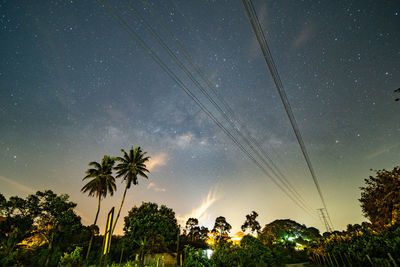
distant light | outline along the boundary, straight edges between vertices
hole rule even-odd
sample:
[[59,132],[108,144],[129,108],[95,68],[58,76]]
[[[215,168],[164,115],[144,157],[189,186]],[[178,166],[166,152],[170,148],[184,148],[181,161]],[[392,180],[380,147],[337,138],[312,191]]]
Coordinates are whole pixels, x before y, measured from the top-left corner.
[[205,252],[207,258],[210,259],[213,253],[213,250],[211,249],[207,249],[203,252]]

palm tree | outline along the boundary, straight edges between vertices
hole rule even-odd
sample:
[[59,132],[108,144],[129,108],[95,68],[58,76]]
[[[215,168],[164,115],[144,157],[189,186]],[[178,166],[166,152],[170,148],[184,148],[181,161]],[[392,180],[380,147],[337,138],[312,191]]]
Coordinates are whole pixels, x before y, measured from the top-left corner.
[[85,193],[88,192],[88,196],[92,197],[95,196],[98,198],[98,207],[96,215],[92,229],[92,233],[86,257],[87,260],[91,249],[92,242],[94,237],[94,231],[98,217],[100,209],[101,199],[106,197],[108,193],[112,196],[116,188],[115,179],[112,174],[113,168],[115,163],[115,159],[109,156],[105,155],[102,160],[101,165],[97,162],[90,162],[88,165],[94,167],[87,170],[86,173],[87,175],[82,180],[91,179],[87,184],[82,187],[81,192]]
[[117,161],[120,162],[115,168],[117,172],[116,178],[123,177],[123,181],[125,181],[126,185],[121,204],[112,229],[112,233],[113,233],[119,217],[125,198],[127,190],[131,187],[131,184],[136,185],[138,184],[138,176],[141,176],[147,179],[146,172],[150,172],[146,168],[145,163],[151,158],[145,156],[147,152],[142,152],[141,147],[134,147],[136,148],[131,147],[129,154],[123,149],[121,149],[122,154],[123,152],[123,157],[117,157]]

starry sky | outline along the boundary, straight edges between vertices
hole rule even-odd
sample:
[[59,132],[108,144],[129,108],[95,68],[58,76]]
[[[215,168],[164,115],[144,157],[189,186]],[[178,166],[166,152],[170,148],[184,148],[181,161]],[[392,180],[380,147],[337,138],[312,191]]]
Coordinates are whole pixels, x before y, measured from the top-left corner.
[[[84,224],[92,224],[98,201],[81,194],[82,179],[90,161],[100,161],[104,154],[119,156],[121,147],[127,150],[132,146],[141,146],[152,158],[148,165],[150,172],[149,178],[128,191],[122,214],[143,201],[152,201],[173,208],[181,225],[190,216],[199,218],[199,224],[212,227],[216,216],[225,216],[237,232],[251,210],[257,211],[262,226],[276,219],[288,218],[324,230],[316,211],[322,204],[241,2],[237,0],[193,1],[174,0],[160,1],[129,1],[167,44],[176,56],[189,66],[176,42],[175,37],[258,142],[315,213],[311,216],[300,209],[250,160],[167,74],[107,11],[97,1],[22,1],[0,0],[0,192],[7,197],[14,195],[25,196],[38,190],[51,189],[57,193],[68,193],[72,201],[78,203],[77,210]],[[359,223],[364,220],[358,201],[363,180],[373,173],[369,169],[390,169],[399,164],[400,146],[399,104],[393,91],[400,87],[400,1],[269,1],[253,0],[254,4],[317,176],[335,229],[342,230],[350,223]],[[160,58],[225,126],[229,126],[176,63],[124,1],[110,1],[111,5]],[[107,211],[120,203],[124,186],[117,180],[117,193],[103,201],[99,220],[102,232]],[[122,234],[122,219],[116,232]]]

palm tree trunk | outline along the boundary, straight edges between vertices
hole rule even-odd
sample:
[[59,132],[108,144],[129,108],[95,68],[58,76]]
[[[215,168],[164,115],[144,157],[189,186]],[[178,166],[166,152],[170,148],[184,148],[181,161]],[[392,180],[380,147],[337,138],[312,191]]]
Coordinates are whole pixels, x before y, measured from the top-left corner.
[[[94,236],[94,229],[92,229],[91,237],[90,240],[88,250],[86,256],[86,260],[88,259],[90,252]],[[95,220],[93,225],[95,226],[97,221],[100,209],[101,198],[101,194],[99,194],[98,207],[98,209],[96,215]]]
[[119,210],[117,214],[116,219],[114,223],[114,225],[111,232],[111,237],[115,229],[117,222],[119,218],[120,214],[125,198],[128,187],[128,185],[126,185],[122,200]]

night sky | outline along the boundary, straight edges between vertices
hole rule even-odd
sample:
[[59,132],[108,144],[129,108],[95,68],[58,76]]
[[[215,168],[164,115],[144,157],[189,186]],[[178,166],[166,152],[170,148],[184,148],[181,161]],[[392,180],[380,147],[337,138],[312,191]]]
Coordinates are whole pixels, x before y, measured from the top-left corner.
[[[190,216],[198,217],[200,225],[212,227],[216,216],[225,216],[237,232],[251,210],[257,211],[262,225],[277,219],[288,218],[324,230],[321,220],[310,216],[299,208],[271,182],[157,64],[141,46],[132,39],[124,28],[96,1],[20,1],[2,0],[0,6],[0,190],[6,197],[14,195],[25,196],[38,190],[51,189],[57,193],[66,193],[78,204],[77,211],[86,225],[93,223],[98,201],[80,193],[89,161],[100,161],[104,154],[119,156],[121,147],[127,150],[132,146],[140,146],[151,156],[149,180],[139,179],[139,185],[129,189],[122,216],[134,205],[146,200],[173,207],[181,224]],[[358,200],[363,179],[374,173],[369,169],[390,169],[400,163],[400,105],[393,91],[400,87],[400,1],[266,1],[254,0],[254,4],[316,173],[335,229],[342,230],[350,223],[359,223],[364,220]],[[220,1],[150,1],[130,1],[178,57],[184,60],[175,41],[158,25],[163,24],[173,33],[255,138],[314,211],[322,205],[278,94],[240,0]],[[112,5],[135,31],[222,122],[222,118],[128,7],[125,1],[112,1]],[[120,203],[124,186],[117,180],[117,193],[103,201],[99,220],[102,232],[107,211]],[[121,219],[116,233],[121,233],[123,224]]]

